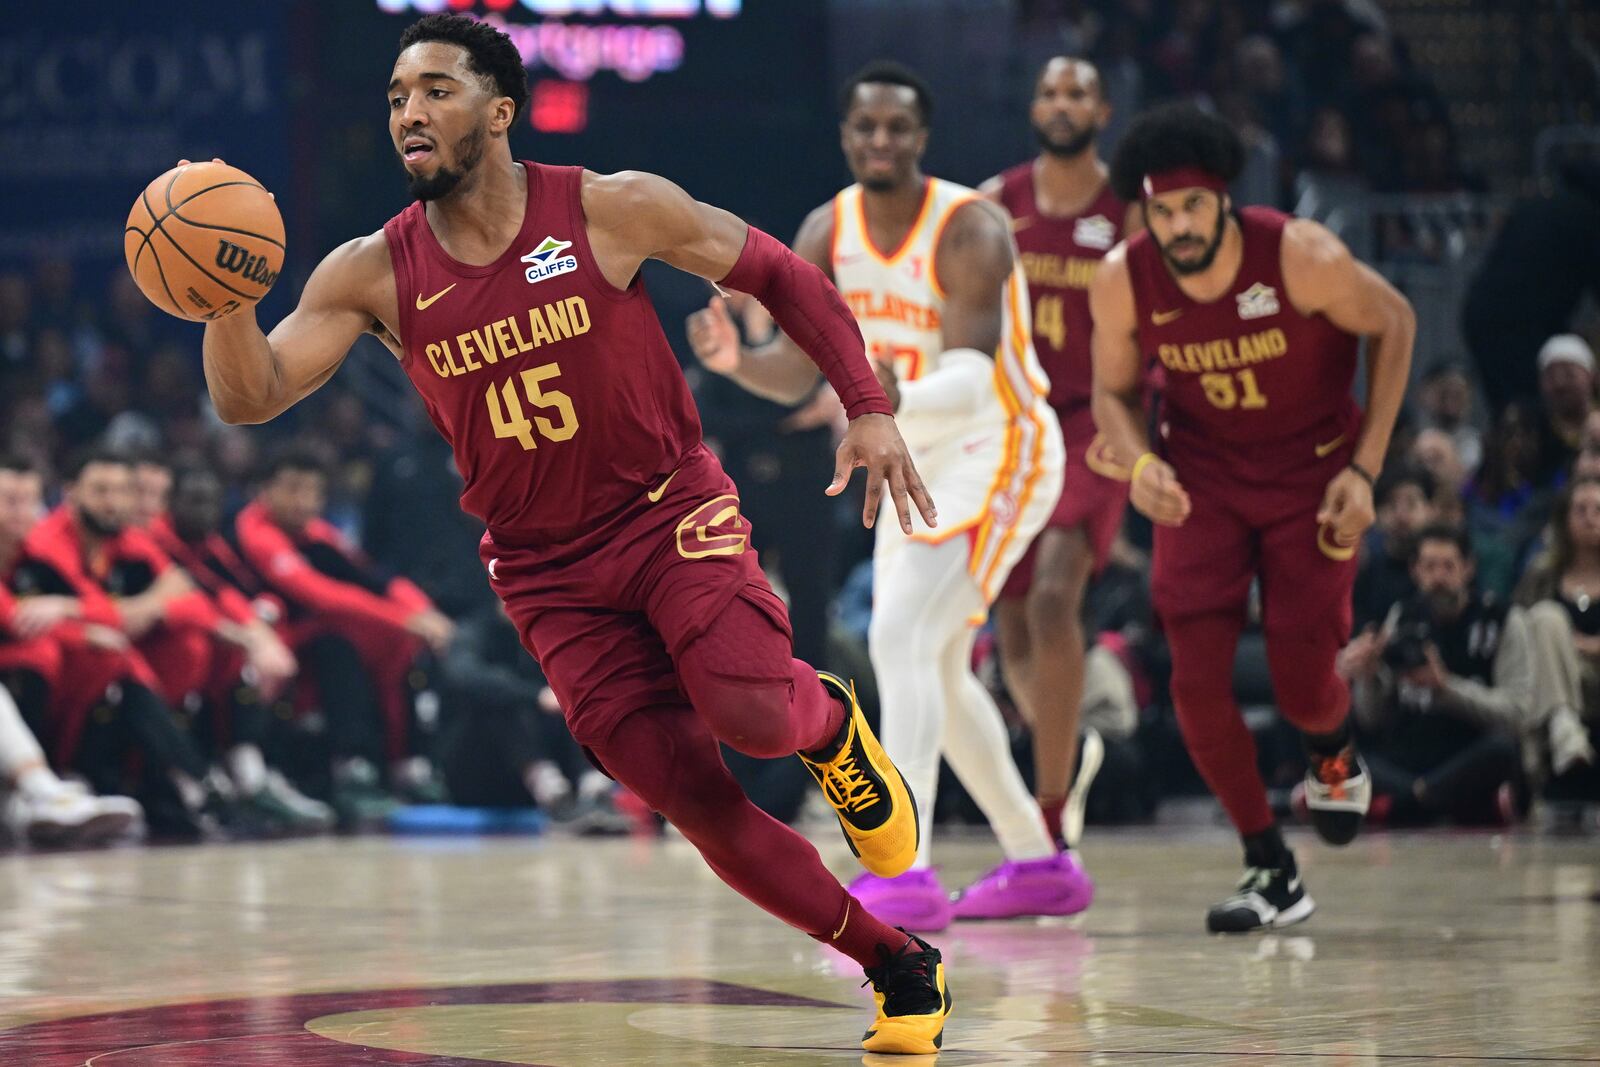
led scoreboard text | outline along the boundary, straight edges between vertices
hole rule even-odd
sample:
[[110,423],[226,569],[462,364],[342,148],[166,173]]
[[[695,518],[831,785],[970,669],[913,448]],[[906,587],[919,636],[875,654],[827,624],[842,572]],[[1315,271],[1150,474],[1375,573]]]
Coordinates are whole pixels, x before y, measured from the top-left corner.
[[[567,17],[625,19],[688,20],[704,15],[719,19],[732,19],[741,13],[743,0],[377,0],[378,8],[389,13],[459,12],[484,19],[508,34],[529,70],[549,69],[569,81],[585,81],[600,71],[610,71],[629,82],[641,82],[654,75],[679,68],[684,60],[684,36],[673,25],[640,23],[591,23],[559,21]],[[543,22],[508,22],[502,15],[519,11],[539,16]]]

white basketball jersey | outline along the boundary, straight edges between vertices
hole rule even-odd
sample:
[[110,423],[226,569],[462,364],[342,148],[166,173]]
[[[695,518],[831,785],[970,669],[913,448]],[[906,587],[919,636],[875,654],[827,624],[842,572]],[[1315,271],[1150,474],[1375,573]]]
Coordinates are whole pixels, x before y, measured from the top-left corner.
[[[942,326],[945,294],[935,270],[935,255],[942,232],[956,209],[980,196],[973,189],[928,177],[921,212],[900,247],[886,254],[873,245],[866,227],[862,186],[853,184],[835,196],[831,261],[835,283],[860,325],[870,357],[892,366],[902,380],[913,381],[935,370],[944,349]],[[1027,285],[1019,257],[1005,290],[1001,345],[995,356],[994,388],[977,414],[957,420],[935,414],[896,417],[907,443],[922,452],[984,431],[1012,428],[1037,406],[1044,405],[1050,384],[1034,352],[1026,295]]]

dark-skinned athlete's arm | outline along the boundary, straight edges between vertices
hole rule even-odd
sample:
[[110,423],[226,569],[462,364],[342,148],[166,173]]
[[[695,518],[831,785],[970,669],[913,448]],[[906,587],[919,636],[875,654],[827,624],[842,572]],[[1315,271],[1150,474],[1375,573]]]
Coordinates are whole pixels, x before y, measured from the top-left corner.
[[[821,373],[796,343],[780,330],[770,342],[757,347],[742,346],[724,301],[717,295],[707,307],[689,317],[688,326],[689,339],[696,356],[707,369],[730,378],[752,394],[791,406],[804,400],[816,386]],[[794,254],[818,268],[831,281],[832,203],[814,210],[803,223],[793,245]]]
[[1415,314],[1408,301],[1372,268],[1354,258],[1340,239],[1320,224],[1307,220],[1292,220],[1286,227],[1280,256],[1289,301],[1303,314],[1322,314],[1337,328],[1367,339],[1367,367],[1368,389],[1362,425],[1352,461],[1362,473],[1347,467],[1330,481],[1317,519],[1332,526],[1335,542],[1352,546],[1375,519],[1371,479],[1380,473],[1408,381],[1416,328]]
[[954,211],[935,250],[933,270],[946,295],[941,320],[942,349],[937,369],[913,381],[897,382],[886,368],[878,371],[899,414],[958,416],[976,412],[993,393],[994,357],[1001,344],[1007,289],[1015,261],[1009,222],[1003,210],[983,199],[962,205]]
[[913,506],[930,527],[936,524],[936,511],[893,420],[888,402],[871,371],[858,327],[836,290],[816,266],[805,262],[775,240],[723,210],[698,202],[668,180],[637,171],[607,176],[585,175],[582,206],[589,222],[591,246],[612,284],[628,284],[644,260],[652,258],[756,297],[834,386],[852,420],[837,453],[834,478],[826,491],[831,496],[842,492],[854,468],[868,468],[863,524],[872,526],[886,485],[905,531],[911,533]]
[[1091,343],[1093,370],[1092,409],[1097,429],[1104,435],[1116,455],[1132,465],[1130,500],[1136,509],[1158,524],[1178,527],[1188,518],[1190,501],[1171,467],[1152,453],[1146,430],[1146,416],[1142,384],[1142,359],[1137,338],[1137,312],[1126,260],[1126,243],[1114,247],[1101,262],[1089,289],[1089,302],[1094,325]]
[[[297,307],[267,335],[259,328],[253,306],[206,324],[203,347],[204,372],[213,404],[223,422],[254,424],[270,420],[324,384],[333,375],[358,337],[372,328],[384,304],[395,307],[394,280],[386,242],[381,232],[350,241],[331,252],[314,270],[301,295]],[[397,315],[391,309],[386,320],[393,322]]]

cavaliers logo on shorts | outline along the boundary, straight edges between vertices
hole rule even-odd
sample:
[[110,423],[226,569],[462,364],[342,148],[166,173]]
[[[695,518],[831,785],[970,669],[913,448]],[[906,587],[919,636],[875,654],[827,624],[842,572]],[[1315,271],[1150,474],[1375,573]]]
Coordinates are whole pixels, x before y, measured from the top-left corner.
[[739,510],[739,500],[736,495],[726,494],[712,499],[696,508],[679,523],[674,531],[678,553],[685,559],[741,555],[748,547],[751,527]]
[[1344,562],[1353,558],[1357,549],[1357,545],[1353,543],[1348,545],[1340,544],[1331,525],[1324,523],[1319,526],[1317,537],[1317,546],[1324,556],[1336,562]]

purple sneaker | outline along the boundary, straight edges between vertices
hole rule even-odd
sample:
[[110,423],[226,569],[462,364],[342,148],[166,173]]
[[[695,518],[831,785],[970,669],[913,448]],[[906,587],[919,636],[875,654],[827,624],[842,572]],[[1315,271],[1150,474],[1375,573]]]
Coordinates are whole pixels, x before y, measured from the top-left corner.
[[945,929],[952,922],[953,914],[949,896],[933,869],[913,869],[893,878],[884,878],[867,872],[859,876],[847,887],[866,910],[887,925],[902,927],[908,931],[933,932]]
[[958,919],[998,919],[1028,916],[1062,916],[1076,914],[1086,909],[1093,899],[1094,885],[1072,851],[1066,851],[1045,859],[1003,863],[961,893],[954,906],[954,917]]

